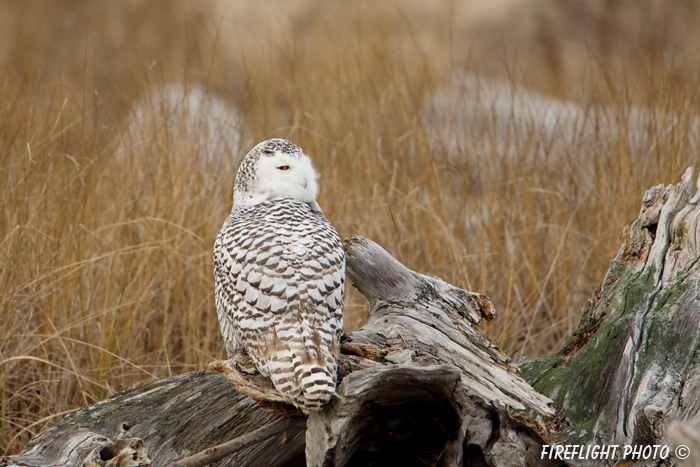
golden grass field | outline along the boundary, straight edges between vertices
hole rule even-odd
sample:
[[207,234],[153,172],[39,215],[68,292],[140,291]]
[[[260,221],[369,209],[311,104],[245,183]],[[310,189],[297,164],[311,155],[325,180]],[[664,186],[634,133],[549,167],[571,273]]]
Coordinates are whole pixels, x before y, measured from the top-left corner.
[[[498,313],[483,329],[508,354],[544,355],[556,350],[577,324],[583,305],[601,281],[620,244],[622,228],[638,213],[644,191],[653,185],[675,183],[689,165],[699,169],[698,138],[698,7],[688,2],[635,1],[601,2],[510,1],[488,2],[333,2],[320,8],[316,2],[170,2],[156,1],[100,2],[66,1],[0,1],[0,186],[4,207],[0,220],[0,455],[17,453],[31,437],[71,411],[125,389],[174,374],[205,369],[210,361],[225,357],[214,304],[211,252],[215,237],[231,206],[236,163],[257,141],[272,137],[290,138],[312,157],[321,176],[320,205],[343,238],[356,234],[375,240],[411,269],[436,275],[457,286],[490,296]],[[513,132],[522,114],[484,107],[479,120],[445,127],[425,106],[436,96],[448,91],[461,70],[500,80],[515,90],[531,89],[579,107],[586,130],[539,132],[537,118]],[[152,96],[173,87],[210,94],[240,120],[224,124],[241,142],[236,154],[221,150],[215,135],[198,141],[197,118],[208,119],[207,112],[196,109],[186,119]],[[366,309],[361,295],[350,287],[346,296],[346,331],[361,326]],[[459,92],[436,112],[449,120],[465,103]],[[504,131],[482,124],[496,118],[506,123]],[[131,108],[143,101],[136,125]],[[459,131],[452,142],[435,135]]]

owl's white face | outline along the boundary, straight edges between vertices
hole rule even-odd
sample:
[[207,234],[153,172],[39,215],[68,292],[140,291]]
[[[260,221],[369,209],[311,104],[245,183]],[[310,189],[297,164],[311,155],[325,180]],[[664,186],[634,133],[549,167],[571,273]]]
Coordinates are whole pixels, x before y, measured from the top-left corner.
[[260,157],[257,167],[258,183],[254,190],[253,198],[261,197],[260,201],[278,197],[289,198],[305,202],[314,202],[318,193],[317,175],[308,156],[295,157],[280,151],[276,151],[270,156],[264,154]]
[[234,205],[247,205],[256,204],[272,198],[287,198],[310,203],[314,202],[318,193],[317,175],[308,156],[304,155],[300,148],[287,140],[268,140],[255,147],[248,155],[241,165],[234,190]]

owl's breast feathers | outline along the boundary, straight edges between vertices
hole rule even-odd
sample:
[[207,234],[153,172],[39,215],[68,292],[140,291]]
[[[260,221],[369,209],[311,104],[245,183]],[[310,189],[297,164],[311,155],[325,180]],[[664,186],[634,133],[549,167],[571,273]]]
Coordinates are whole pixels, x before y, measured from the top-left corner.
[[214,251],[217,307],[223,335],[230,355],[240,346],[250,355],[261,373],[269,375],[278,390],[289,397],[290,401],[303,409],[318,408],[329,399],[335,388],[340,335],[342,331],[345,261],[340,237],[318,208],[305,202],[277,198],[249,206],[236,207],[227,219],[217,239]]

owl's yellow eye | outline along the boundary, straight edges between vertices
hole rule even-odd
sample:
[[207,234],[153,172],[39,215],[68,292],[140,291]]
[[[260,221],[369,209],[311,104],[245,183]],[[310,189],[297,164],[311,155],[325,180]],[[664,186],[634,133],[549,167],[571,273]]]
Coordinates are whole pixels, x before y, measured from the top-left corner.
[[289,170],[290,167],[286,165],[284,165],[277,168],[280,170]]

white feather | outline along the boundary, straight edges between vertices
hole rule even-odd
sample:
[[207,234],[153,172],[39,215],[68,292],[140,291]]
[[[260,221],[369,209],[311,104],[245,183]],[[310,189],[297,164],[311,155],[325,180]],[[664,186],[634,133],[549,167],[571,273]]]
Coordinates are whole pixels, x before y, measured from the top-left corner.
[[[277,150],[274,155],[260,157],[257,168],[258,184],[252,189],[251,196],[240,200],[243,204],[256,204],[269,199],[278,198],[288,198],[305,202],[315,202],[318,191],[317,175],[308,156],[304,155],[298,158]],[[284,171],[281,167],[288,167]]]

